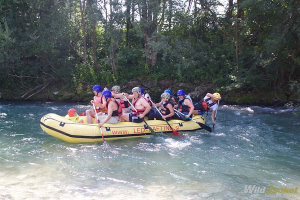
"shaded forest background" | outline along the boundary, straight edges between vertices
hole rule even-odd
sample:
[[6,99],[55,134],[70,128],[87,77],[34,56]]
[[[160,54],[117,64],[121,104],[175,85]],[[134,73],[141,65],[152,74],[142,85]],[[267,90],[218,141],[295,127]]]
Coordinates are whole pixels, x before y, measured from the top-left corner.
[[83,100],[91,97],[91,87],[94,83],[109,87],[117,83],[126,91],[130,91],[132,86],[141,86],[157,97],[165,89],[170,88],[173,92],[182,87],[193,94],[198,99],[206,92],[220,91],[226,102],[249,104],[270,104],[299,103],[300,95],[300,0],[230,0],[226,1],[208,0],[21,0],[0,0],[0,96],[4,99]]

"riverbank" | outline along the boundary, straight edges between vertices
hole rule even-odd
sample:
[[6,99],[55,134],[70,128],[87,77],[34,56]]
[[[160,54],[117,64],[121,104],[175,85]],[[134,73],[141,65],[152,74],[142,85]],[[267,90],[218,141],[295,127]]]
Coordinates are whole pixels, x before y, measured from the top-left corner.
[[[212,93],[216,91],[220,92],[222,96],[222,104],[237,105],[248,105],[271,106],[299,107],[300,103],[300,95],[296,93],[287,96],[283,92],[279,93],[268,88],[262,89],[255,89],[227,88],[229,87],[223,88],[219,87],[212,83],[181,83],[175,84],[172,80],[152,81],[144,81],[138,80],[136,81],[130,81],[121,87],[121,91],[130,93],[132,88],[136,86],[140,86],[147,92],[149,92],[154,100],[158,101],[162,92],[163,91],[168,88],[175,94],[178,88],[182,88],[191,96],[194,101],[198,101],[205,96],[208,92]],[[26,90],[6,90],[4,89],[0,90],[0,100],[9,101],[43,101],[66,102],[88,102],[93,95],[91,89],[92,85],[88,84],[75,86],[69,83],[60,82],[48,86],[44,88],[34,88]],[[113,86],[108,84],[107,88],[111,88]]]

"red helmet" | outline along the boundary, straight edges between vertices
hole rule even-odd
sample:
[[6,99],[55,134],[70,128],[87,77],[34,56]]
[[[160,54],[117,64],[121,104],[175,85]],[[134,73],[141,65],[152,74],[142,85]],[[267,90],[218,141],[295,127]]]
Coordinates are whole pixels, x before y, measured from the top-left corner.
[[72,108],[68,110],[68,113],[69,117],[73,117],[76,112],[76,109]]

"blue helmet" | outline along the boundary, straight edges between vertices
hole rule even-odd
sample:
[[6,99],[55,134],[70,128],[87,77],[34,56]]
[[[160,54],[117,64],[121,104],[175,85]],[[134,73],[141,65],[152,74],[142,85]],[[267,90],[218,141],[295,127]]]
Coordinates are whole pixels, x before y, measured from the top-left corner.
[[141,94],[144,94],[144,92],[143,88],[140,88],[141,92]]
[[177,91],[177,96],[185,96],[185,91],[182,89],[181,89]]
[[106,99],[111,98],[112,94],[110,90],[104,90],[102,93],[102,94]]
[[102,89],[100,85],[94,85],[92,89],[92,90],[97,92],[97,93],[101,92]]
[[165,93],[170,93],[168,94],[172,95],[171,90],[168,89],[163,92]]

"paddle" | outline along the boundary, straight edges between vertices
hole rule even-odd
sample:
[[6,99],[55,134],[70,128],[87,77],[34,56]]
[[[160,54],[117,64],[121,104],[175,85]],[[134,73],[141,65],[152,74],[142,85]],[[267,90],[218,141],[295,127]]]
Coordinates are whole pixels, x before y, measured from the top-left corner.
[[[211,127],[208,126],[200,122],[198,122],[194,120],[190,117],[187,118],[196,123],[204,129],[210,132],[212,132],[212,131]],[[174,110],[177,112],[185,116],[187,115],[185,115],[179,111],[178,110]]]
[[[217,112],[218,108],[215,113],[215,122],[216,120]],[[218,106],[219,108],[219,99],[217,104]],[[213,130],[215,126],[215,125],[214,123],[213,126]]]
[[[97,114],[96,109],[94,104],[93,103],[93,107],[98,124],[99,122],[100,124],[100,121]],[[103,144],[105,142],[102,129],[103,128],[99,127],[100,128],[101,136],[102,134]]]
[[[145,120],[143,117],[143,120],[146,125],[150,130],[152,134],[155,134],[154,130],[151,128]],[[133,109],[134,107],[134,109],[137,113],[137,110],[136,109],[127,98],[128,97],[124,96],[126,100],[126,102],[127,100]]]
[[[173,133],[173,135],[179,136],[180,134],[173,129],[166,119],[163,120],[168,124],[168,125],[171,129]],[[154,106],[161,116],[163,117],[162,113],[158,110],[156,106]],[[149,99],[152,104],[154,104],[151,99]]]

